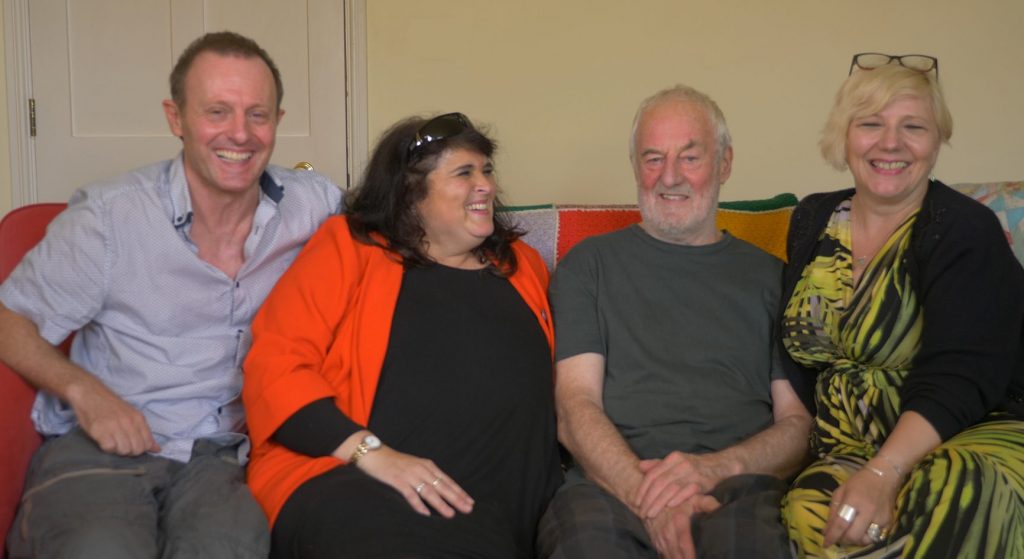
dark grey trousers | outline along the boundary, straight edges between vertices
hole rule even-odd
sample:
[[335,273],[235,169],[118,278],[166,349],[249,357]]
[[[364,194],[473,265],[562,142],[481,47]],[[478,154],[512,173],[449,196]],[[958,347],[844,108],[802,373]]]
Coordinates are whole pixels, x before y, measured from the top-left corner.
[[46,441],[33,457],[19,511],[7,540],[10,559],[34,557],[118,559],[206,557],[211,558],[265,558],[270,548],[266,518],[245,484],[244,471],[236,459],[237,445],[220,446],[208,440],[197,440],[188,464],[154,456],[122,457],[105,453],[78,428],[69,433]]
[[[658,558],[657,552],[647,533],[642,521],[617,499],[574,471],[566,483],[556,494],[540,522],[538,540],[538,553],[540,558],[567,559],[593,559]],[[698,557],[705,559],[791,558],[787,536],[780,517],[780,501],[786,489],[785,483],[774,477],[763,475],[742,475],[726,479],[711,492],[723,505],[715,512],[698,516],[693,519],[692,531]]]

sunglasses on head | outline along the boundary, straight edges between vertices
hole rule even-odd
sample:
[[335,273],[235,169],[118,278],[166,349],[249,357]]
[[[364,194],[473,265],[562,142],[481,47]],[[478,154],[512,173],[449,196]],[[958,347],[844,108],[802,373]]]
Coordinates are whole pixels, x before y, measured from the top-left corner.
[[893,55],[869,52],[854,54],[850,67],[849,74],[853,72],[855,68],[870,70],[878,68],[894,62],[906,68],[924,73],[934,70],[938,79],[938,59],[932,56],[917,54]]
[[410,155],[415,155],[424,146],[432,142],[439,141],[457,135],[472,126],[469,120],[463,113],[455,112],[437,116],[421,125],[417,130],[416,134],[408,149]]

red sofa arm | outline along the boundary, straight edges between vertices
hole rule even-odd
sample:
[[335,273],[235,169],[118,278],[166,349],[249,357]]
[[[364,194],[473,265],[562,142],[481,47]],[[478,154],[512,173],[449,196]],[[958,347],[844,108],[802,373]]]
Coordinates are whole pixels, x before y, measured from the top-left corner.
[[[35,429],[30,417],[30,412],[36,391],[19,376],[4,365],[0,364],[0,392],[3,402],[0,408],[0,447],[4,455],[0,462],[0,545],[5,545],[7,535],[21,498],[27,468],[32,455],[41,443],[41,438]],[[0,556],[4,555],[3,551],[4,547],[0,547]]]
[[[36,432],[30,417],[30,412],[36,391],[18,375],[0,362],[0,557],[5,557],[6,537],[20,501],[28,465],[32,455],[41,443],[41,438]],[[49,222],[65,208],[65,204],[41,203],[26,206],[12,210],[0,222],[0,281],[4,280],[21,259],[23,255],[41,239]],[[66,353],[68,345],[66,341],[61,347]]]

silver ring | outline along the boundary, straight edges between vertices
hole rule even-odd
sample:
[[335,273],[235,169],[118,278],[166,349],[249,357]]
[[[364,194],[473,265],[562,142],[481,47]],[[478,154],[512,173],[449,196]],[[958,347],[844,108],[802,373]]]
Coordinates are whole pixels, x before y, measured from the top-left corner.
[[867,528],[866,533],[870,540],[874,543],[880,543],[884,538],[883,531],[879,525],[875,523],[870,523]]
[[438,478],[435,478],[431,483],[431,485],[435,487],[439,486],[441,480],[438,476]]
[[847,504],[843,504],[840,508],[837,516],[848,523],[852,523],[858,512],[853,506]]
[[415,490],[417,494],[421,494],[426,484],[425,482],[420,482],[415,488]]

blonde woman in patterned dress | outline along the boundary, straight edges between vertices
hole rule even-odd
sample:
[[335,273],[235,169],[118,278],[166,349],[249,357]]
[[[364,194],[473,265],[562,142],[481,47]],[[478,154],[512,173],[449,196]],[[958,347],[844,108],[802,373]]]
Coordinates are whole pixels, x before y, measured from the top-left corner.
[[783,338],[790,378],[816,417],[810,445],[819,459],[799,475],[783,503],[783,518],[800,557],[1024,557],[1024,344],[1024,272],[1011,251],[997,218],[986,207],[929,178],[942,144],[951,137],[952,121],[938,82],[937,59],[919,55],[894,56],[871,53],[854,56],[850,76],[837,94],[821,143],[824,158],[840,170],[850,168],[854,189],[806,197],[793,214],[783,297]]

